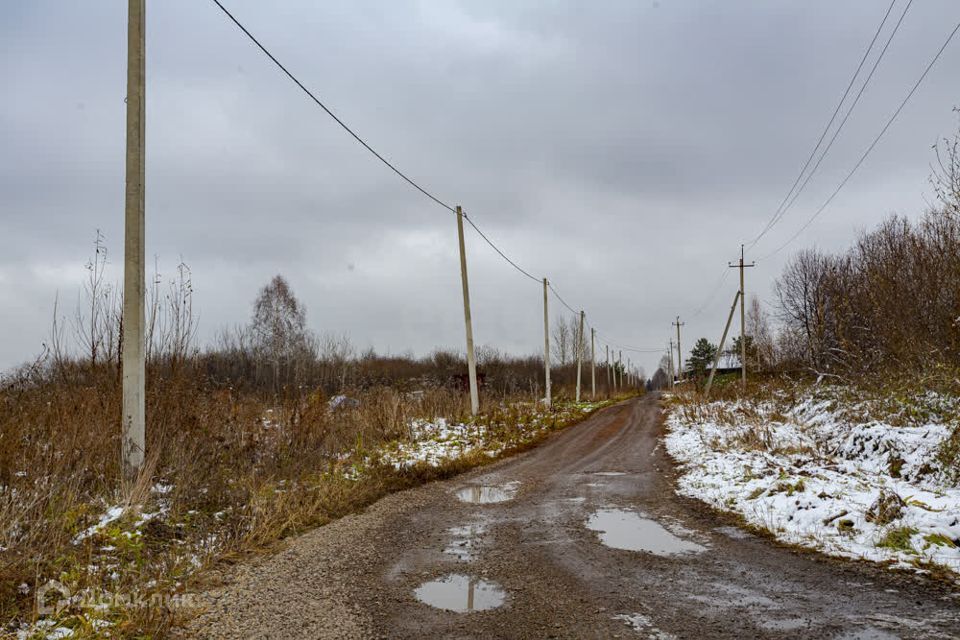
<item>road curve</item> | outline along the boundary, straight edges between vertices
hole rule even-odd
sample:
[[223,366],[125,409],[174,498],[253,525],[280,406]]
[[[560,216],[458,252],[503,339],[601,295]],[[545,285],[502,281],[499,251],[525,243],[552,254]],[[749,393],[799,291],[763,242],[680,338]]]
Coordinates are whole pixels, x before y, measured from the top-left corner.
[[[633,638],[960,638],[960,592],[925,579],[797,551],[740,531],[696,502],[674,495],[673,468],[658,442],[662,421],[655,395],[618,404],[559,434],[530,452],[451,479],[389,496],[367,509],[292,540],[279,553],[233,570],[223,588],[202,594],[210,608],[186,630],[190,636],[213,638],[425,638]],[[430,606],[415,598],[418,587],[453,574],[463,576],[464,591],[454,579],[427,591],[448,607],[494,608],[459,613]],[[480,487],[502,487],[513,498],[488,505],[459,501],[458,490],[470,497],[481,495]],[[650,550],[618,549],[639,545]]]

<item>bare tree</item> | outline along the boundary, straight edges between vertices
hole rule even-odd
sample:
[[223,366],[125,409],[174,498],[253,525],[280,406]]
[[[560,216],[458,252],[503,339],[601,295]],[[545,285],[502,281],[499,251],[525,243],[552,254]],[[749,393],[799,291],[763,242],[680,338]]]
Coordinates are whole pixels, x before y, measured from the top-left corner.
[[100,362],[106,362],[114,359],[119,351],[119,327],[120,299],[116,288],[105,281],[108,252],[103,235],[98,228],[95,238],[93,257],[86,263],[87,277],[81,290],[73,322],[74,334],[83,355],[89,358],[90,365],[95,366]]
[[791,329],[791,334],[802,338],[806,361],[812,366],[819,368],[824,365],[831,345],[829,319],[833,301],[831,295],[834,288],[828,281],[833,259],[815,250],[802,250],[788,262],[775,286],[779,301],[781,321]]
[[196,353],[196,349],[193,345],[198,327],[193,313],[192,298],[193,290],[192,273],[188,265],[181,260],[176,269],[176,276],[165,284],[159,272],[159,267],[155,265],[155,274],[150,286],[146,333],[147,361],[155,364],[163,362],[174,368]]
[[555,319],[553,333],[552,331],[551,346],[552,356],[557,361],[557,366],[562,367],[570,362],[574,339],[570,332],[570,328],[562,315]]
[[[935,146],[936,165],[932,167],[930,182],[938,199],[944,208],[944,212],[955,216],[960,214],[960,133],[954,135],[952,139],[946,137]],[[960,114],[960,107],[955,107],[954,111]]]
[[294,295],[287,281],[279,274],[261,289],[255,301],[250,329],[255,353],[259,362],[269,364],[272,370],[272,377],[275,390],[279,389],[282,380],[296,382],[306,360],[314,359],[316,346],[306,327],[306,311]]
[[763,307],[758,297],[754,294],[750,299],[746,317],[747,335],[752,339],[747,343],[750,348],[748,355],[748,361],[754,359],[753,365],[762,371],[771,368],[774,364],[776,356],[776,347],[773,334],[770,325],[769,315]]
[[325,386],[332,386],[339,390],[344,389],[347,385],[347,381],[351,363],[356,358],[356,350],[346,335],[336,335],[325,333],[318,340],[318,350],[321,367],[321,383]]

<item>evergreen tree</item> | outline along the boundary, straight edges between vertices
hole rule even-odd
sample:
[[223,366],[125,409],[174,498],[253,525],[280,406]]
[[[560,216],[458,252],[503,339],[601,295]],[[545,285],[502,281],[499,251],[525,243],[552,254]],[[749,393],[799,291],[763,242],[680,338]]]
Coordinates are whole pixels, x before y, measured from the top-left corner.
[[700,338],[694,346],[686,363],[687,369],[695,376],[702,376],[708,368],[712,366],[713,361],[717,352],[717,346],[713,344],[705,338]]

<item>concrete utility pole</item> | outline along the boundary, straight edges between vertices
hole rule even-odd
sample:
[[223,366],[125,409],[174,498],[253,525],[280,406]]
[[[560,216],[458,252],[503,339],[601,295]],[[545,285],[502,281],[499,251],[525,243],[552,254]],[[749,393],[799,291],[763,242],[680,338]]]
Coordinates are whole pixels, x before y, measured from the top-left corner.
[[543,298],[544,320],[544,352],[545,374],[545,406],[550,409],[552,403],[550,362],[549,322],[548,311],[548,288],[549,284],[547,278],[543,278]]
[[618,388],[622,390],[623,386],[623,379],[622,356],[622,350],[618,350],[618,363],[617,367],[618,373]]
[[675,373],[673,361],[673,354],[674,350],[672,337],[668,342],[669,346],[668,348],[669,364],[671,379],[671,387],[675,381]]
[[122,319],[122,445],[123,473],[127,479],[134,479],[143,465],[145,453],[145,195],[145,0],[128,0],[128,52],[126,118],[126,158],[124,276]]
[[744,246],[742,243],[741,248],[741,255],[738,264],[728,263],[728,266],[732,268],[739,268],[740,284],[741,325],[741,386],[745,388],[746,382],[746,373],[747,369],[746,356],[745,316],[745,300],[744,277],[744,269],[750,267],[754,267],[756,263],[745,264],[744,259]]
[[606,353],[606,362],[607,384],[607,395],[609,396],[610,392],[612,388],[612,380],[611,373],[610,360],[609,345],[605,345]]
[[577,351],[576,396],[575,401],[580,403],[581,391],[581,379],[582,359],[584,348],[584,318],[585,314],[583,310],[581,310],[579,320],[579,330],[577,336],[577,342],[576,347]]
[[595,329],[591,327],[591,399],[595,401],[596,395],[596,386],[595,363]]
[[677,345],[678,363],[677,361],[678,369],[678,381],[682,380],[683,374],[682,354],[681,343],[681,327],[686,324],[680,322],[680,317],[678,316],[673,324],[676,326],[677,332]]
[[737,303],[741,293],[737,291],[726,322],[725,326],[714,360],[713,365],[704,390],[705,397],[708,397],[723,349],[728,332]]
[[468,277],[463,227],[463,216],[462,209],[459,204],[456,208],[461,270],[465,323],[468,372],[471,401],[471,412],[475,417],[479,411],[479,402],[473,334],[469,294]]

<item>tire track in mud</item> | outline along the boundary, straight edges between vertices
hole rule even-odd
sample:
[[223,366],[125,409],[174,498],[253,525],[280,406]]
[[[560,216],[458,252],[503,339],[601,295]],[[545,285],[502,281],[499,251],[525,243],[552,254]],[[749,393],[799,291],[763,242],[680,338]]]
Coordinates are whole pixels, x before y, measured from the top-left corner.
[[[912,575],[888,572],[870,565],[840,561],[785,547],[732,527],[699,503],[673,494],[672,465],[657,442],[663,424],[655,395],[613,406],[562,432],[531,451],[451,479],[388,496],[365,510],[290,541],[280,553],[235,570],[223,588],[203,595],[211,607],[187,631],[197,637],[342,638],[356,637],[559,638],[960,638],[960,602],[954,589]],[[510,496],[497,502],[484,502],[483,496],[503,497],[502,488]],[[417,596],[435,599],[442,609],[422,602]]]

